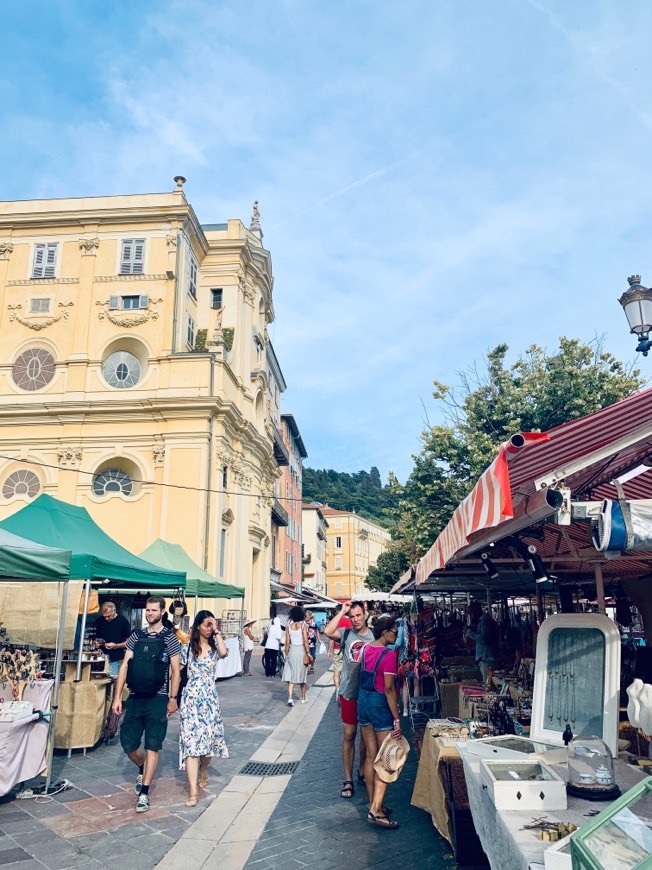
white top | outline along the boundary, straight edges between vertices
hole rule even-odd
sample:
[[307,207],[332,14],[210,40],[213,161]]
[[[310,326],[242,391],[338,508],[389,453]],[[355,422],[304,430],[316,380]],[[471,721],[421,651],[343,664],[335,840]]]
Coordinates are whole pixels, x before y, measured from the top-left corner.
[[283,637],[282,630],[279,625],[274,622],[268,628],[267,640],[265,644],[266,649],[278,650]]
[[250,651],[254,649],[254,641],[245,633],[243,633],[243,651],[245,652]]
[[288,623],[287,629],[290,635],[290,645],[303,646],[304,643],[303,638],[303,627],[304,623],[301,623],[298,629],[291,629],[291,623]]

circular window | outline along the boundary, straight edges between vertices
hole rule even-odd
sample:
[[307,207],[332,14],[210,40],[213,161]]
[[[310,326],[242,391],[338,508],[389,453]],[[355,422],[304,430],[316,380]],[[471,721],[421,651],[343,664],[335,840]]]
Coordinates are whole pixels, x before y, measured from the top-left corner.
[[39,493],[41,486],[39,478],[33,471],[26,469],[20,469],[9,475],[3,486],[3,495],[7,500],[17,495],[25,495],[32,499]]
[[102,372],[105,380],[111,386],[120,389],[125,389],[135,386],[139,381],[141,374],[141,365],[137,358],[132,354],[126,351],[118,351],[109,355],[102,366]]
[[43,388],[51,381],[55,373],[55,360],[50,352],[42,348],[28,348],[16,360],[12,369],[12,375],[14,382],[19,388],[29,391],[35,391]]
[[102,496],[117,492],[127,496],[132,494],[133,488],[133,481],[129,474],[121,469],[115,468],[109,468],[97,474],[93,480],[93,491],[95,495]]

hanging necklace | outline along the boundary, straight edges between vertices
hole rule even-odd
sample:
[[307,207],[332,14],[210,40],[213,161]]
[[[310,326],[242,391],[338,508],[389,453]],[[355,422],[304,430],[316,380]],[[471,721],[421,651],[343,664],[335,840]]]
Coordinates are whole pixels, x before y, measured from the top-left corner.
[[552,652],[552,644],[550,644],[548,648],[548,660],[547,679],[548,701],[548,718],[550,723],[553,724],[554,714],[554,694],[555,682],[553,673]]
[[557,669],[555,672],[555,676],[558,690],[557,697],[557,706],[556,717],[560,725],[561,724],[562,702],[562,695],[561,691],[562,687],[561,682],[561,644],[563,635],[560,630],[558,635],[556,647],[557,656],[556,661]]
[[570,665],[569,663],[569,679],[571,687],[571,704],[570,717],[573,728],[575,730],[576,717],[575,700],[576,702],[575,691],[575,685],[574,681],[575,671],[575,639],[571,635]]

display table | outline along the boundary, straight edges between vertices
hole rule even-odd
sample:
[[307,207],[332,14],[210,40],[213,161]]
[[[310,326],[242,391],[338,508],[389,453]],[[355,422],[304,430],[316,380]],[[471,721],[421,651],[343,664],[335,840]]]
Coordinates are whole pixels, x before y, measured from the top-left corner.
[[[459,742],[457,748],[463,761],[469,801],[475,827],[491,866],[495,870],[503,870],[508,867],[512,870],[528,870],[530,864],[544,864],[544,850],[552,844],[539,840],[532,830],[521,830],[525,824],[530,824],[537,814],[532,811],[497,811],[487,791],[483,789],[480,758],[465,751],[466,743]],[[548,810],[545,814],[547,822],[573,822],[579,829],[587,820],[586,813],[594,809],[602,810],[608,805],[568,796],[568,809],[556,811]],[[615,780],[623,793],[640,781],[645,774],[638,768],[628,764],[622,756],[614,761]],[[567,765],[555,765],[553,769],[567,780]]]
[[100,678],[85,682],[64,682],[60,683],[59,704],[55,726],[55,749],[86,749],[95,745],[100,738],[108,710],[111,694],[109,690],[112,685],[111,678]]
[[453,844],[450,800],[449,793],[449,783],[458,783],[462,790],[459,795],[459,804],[468,804],[463,767],[455,742],[447,738],[435,737],[427,727],[424,734],[420,760],[411,801],[411,804],[429,812],[434,826],[449,843]]
[[[46,763],[48,720],[39,720],[38,713],[29,717],[11,722],[0,722],[0,795],[5,795],[18,783],[31,779],[44,771]],[[50,700],[53,684],[53,680],[42,680],[26,685],[22,700],[31,702],[35,709],[50,712]],[[12,700],[11,687],[6,683],[0,683],[0,697],[7,701]]]
[[242,672],[242,662],[240,650],[239,637],[231,637],[229,638],[223,638],[228,652],[227,657],[219,660],[216,667],[215,678],[219,679],[231,677]]

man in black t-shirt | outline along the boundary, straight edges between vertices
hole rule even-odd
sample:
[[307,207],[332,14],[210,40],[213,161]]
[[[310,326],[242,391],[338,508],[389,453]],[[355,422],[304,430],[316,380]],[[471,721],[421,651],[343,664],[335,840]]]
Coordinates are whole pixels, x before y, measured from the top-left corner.
[[[176,712],[178,708],[176,699],[180,682],[180,648],[176,634],[165,627],[162,621],[166,601],[161,596],[152,596],[147,599],[145,611],[148,637],[159,637],[164,641],[166,658],[169,665],[162,684],[155,694],[142,696],[131,692],[127,702],[125,715],[120,731],[120,740],[123,750],[139,769],[135,789],[137,796],[136,813],[146,812],[150,807],[149,790],[158,765],[158,758],[167,730],[167,718]],[[129,661],[134,658],[134,652],[141,636],[140,632],[134,631],[127,640],[125,654],[117,678],[112,709],[119,716],[122,711],[122,692],[126,682]],[[144,732],[144,749],[140,745]]]
[[124,657],[127,640],[132,632],[131,626],[126,618],[118,614],[114,602],[106,602],[102,603],[101,614],[96,620],[94,624],[96,639],[101,641],[101,649],[109,658],[111,675],[117,677],[121,661]]

